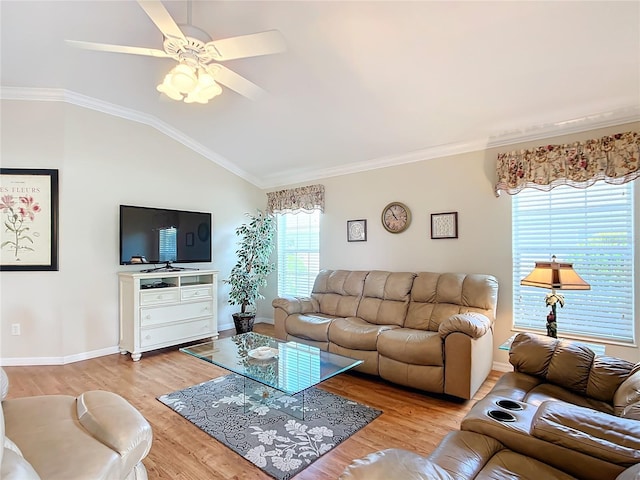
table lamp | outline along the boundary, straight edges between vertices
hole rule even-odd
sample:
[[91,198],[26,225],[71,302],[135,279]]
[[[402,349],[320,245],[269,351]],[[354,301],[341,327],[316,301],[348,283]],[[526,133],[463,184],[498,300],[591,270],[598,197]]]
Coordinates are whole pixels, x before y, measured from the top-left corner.
[[590,285],[586,282],[574,271],[572,263],[564,263],[556,262],[556,256],[553,254],[551,262],[535,262],[535,268],[531,273],[521,280],[520,284],[524,286],[530,286],[551,289],[551,293],[547,294],[545,298],[547,306],[551,306],[551,310],[547,316],[547,320],[546,327],[548,336],[557,338],[557,318],[556,307],[559,302],[562,308],[564,304],[564,297],[556,292],[556,290],[590,290]]

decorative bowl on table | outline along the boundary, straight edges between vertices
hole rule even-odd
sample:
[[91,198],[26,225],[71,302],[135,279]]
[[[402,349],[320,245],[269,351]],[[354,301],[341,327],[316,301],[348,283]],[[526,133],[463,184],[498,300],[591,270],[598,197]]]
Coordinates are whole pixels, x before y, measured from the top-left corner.
[[278,353],[278,349],[266,346],[261,346],[248,351],[248,356],[254,359],[259,360],[268,360],[277,357]]

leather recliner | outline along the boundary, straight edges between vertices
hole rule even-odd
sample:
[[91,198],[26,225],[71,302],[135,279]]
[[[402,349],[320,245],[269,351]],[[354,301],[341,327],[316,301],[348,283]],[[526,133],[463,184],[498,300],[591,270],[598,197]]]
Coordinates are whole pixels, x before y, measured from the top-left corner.
[[522,479],[640,480],[640,365],[616,358],[596,355],[588,348],[575,343],[522,332],[513,341],[510,351],[510,361],[515,370],[503,375],[488,394],[474,405],[461,423],[461,431],[450,432],[428,458],[405,450],[394,449],[375,452],[350,464],[339,480],[400,478],[404,480],[451,479]]
[[149,452],[152,442],[152,430],[148,422],[130,403],[115,393],[97,390],[86,392],[77,397],[65,395],[48,395],[6,399],[9,383],[6,373],[0,369],[0,471],[0,479],[9,480],[147,480],[147,473],[142,461]]

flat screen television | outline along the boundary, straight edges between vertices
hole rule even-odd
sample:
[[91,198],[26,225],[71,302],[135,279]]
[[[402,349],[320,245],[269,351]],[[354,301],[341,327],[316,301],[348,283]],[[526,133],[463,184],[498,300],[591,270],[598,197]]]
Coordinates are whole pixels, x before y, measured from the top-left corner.
[[120,205],[120,265],[145,264],[164,264],[168,267],[173,263],[211,262],[212,256],[211,213],[187,211],[124,205]]

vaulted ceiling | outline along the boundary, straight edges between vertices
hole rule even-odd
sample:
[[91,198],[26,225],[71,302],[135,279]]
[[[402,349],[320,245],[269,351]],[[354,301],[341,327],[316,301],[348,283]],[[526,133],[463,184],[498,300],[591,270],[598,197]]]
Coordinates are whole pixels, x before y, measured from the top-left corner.
[[[587,1],[509,2],[407,1],[192,1],[191,22],[216,40],[274,29],[283,34],[288,48],[284,53],[226,61],[224,65],[263,88],[268,93],[257,101],[248,99],[228,89],[205,105],[176,102],[160,95],[155,87],[176,63],[170,59],[82,50],[67,45],[65,39],[162,49],[162,34],[136,1],[0,1],[2,98],[57,99],[149,123],[260,187],[265,188],[518,142],[640,119],[640,2]],[[165,7],[179,25],[187,23],[190,5],[185,1],[165,1]]]

